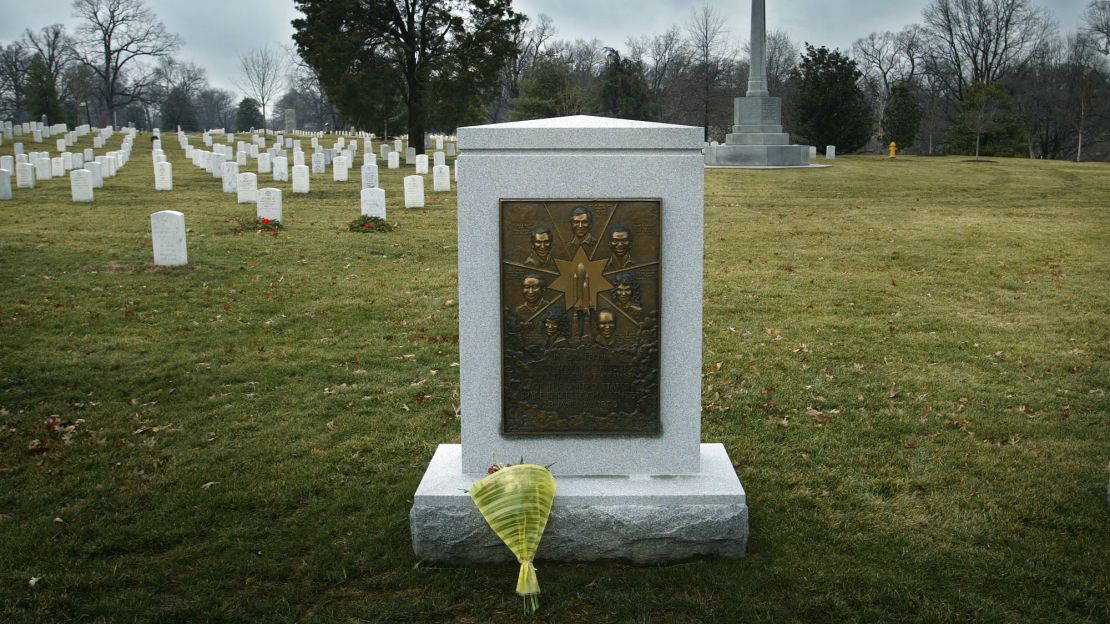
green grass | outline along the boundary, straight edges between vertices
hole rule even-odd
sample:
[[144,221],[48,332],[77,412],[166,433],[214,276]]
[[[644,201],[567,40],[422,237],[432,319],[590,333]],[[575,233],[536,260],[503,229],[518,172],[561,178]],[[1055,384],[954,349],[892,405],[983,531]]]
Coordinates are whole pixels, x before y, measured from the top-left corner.
[[[130,163],[87,206],[69,203],[68,180],[53,180],[0,205],[0,622],[521,622],[513,565],[441,570],[414,561],[407,522],[412,495],[437,443],[458,441],[457,295],[455,195],[427,192],[427,209],[403,210],[401,172],[381,169],[394,233],[360,234],[346,231],[358,212],[358,170],[345,185],[314,175],[309,196],[260,178],[285,192],[285,229],[276,235],[234,232],[234,221],[254,214],[187,161],[169,135],[163,144],[174,167],[174,193],[154,193],[148,135],[141,135]],[[707,171],[703,439],[725,443],[749,495],[751,534],[747,559],[667,566],[541,565],[541,622],[1104,622],[1110,619],[1110,518],[1106,495],[1110,440],[1110,166],[1013,160],[974,165],[953,159],[847,157],[830,169],[805,171]],[[148,214],[164,208],[186,213],[190,265],[179,270],[152,267]]]

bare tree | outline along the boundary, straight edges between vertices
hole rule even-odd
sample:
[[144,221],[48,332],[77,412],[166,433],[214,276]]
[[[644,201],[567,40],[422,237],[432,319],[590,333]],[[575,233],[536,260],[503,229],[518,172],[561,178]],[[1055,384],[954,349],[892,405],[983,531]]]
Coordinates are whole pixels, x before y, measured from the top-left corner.
[[1031,0],[931,0],[923,13],[927,29],[932,39],[933,70],[948,83],[949,90],[961,101],[968,86],[976,82],[993,83],[1021,66],[1041,40],[1053,32],[1054,24],[1043,8],[1033,4]]
[[145,90],[153,83],[149,70],[140,65],[144,58],[159,58],[169,55],[183,43],[179,36],[167,32],[164,25],[142,0],[75,0],[73,4],[74,16],[83,20],[77,31],[76,46],[79,61],[94,71],[98,78],[98,91],[106,111],[114,124],[117,111],[143,99]]
[[697,76],[699,105],[702,116],[704,140],[708,142],[710,134],[712,102],[715,88],[732,68],[733,53],[728,44],[728,32],[725,18],[707,3],[693,10],[687,26],[688,43]]
[[66,85],[63,76],[66,70],[74,59],[73,39],[65,33],[65,28],[61,23],[41,28],[37,33],[27,29],[23,38],[26,47],[41,59],[47,70],[54,79],[55,86],[61,99],[67,99]]
[[244,94],[257,100],[262,105],[263,123],[263,129],[265,133],[267,120],[266,109],[268,104],[279,96],[284,87],[286,68],[286,55],[279,50],[268,45],[253,50],[246,55],[239,57],[241,74],[245,84],[240,87]]
[[1085,34],[1080,33],[1069,37],[1065,70],[1067,78],[1067,100],[1064,110],[1069,112],[1073,129],[1076,134],[1076,162],[1082,161],[1085,136],[1092,113],[1099,100],[1098,86],[1102,77],[1099,70],[1104,66],[1095,43]]
[[801,49],[784,30],[777,30],[767,34],[766,49],[766,65],[768,88],[769,92],[780,96],[784,95],[792,71],[796,67],[801,56]]
[[155,76],[160,84],[160,88],[166,92],[179,88],[188,97],[193,98],[199,90],[207,86],[207,80],[206,69],[190,61],[179,61],[171,57],[162,57],[155,68]]
[[1110,56],[1110,0],[1091,0],[1084,17],[1088,33],[1099,41],[1102,53]]
[[198,122],[201,128],[232,128],[236,109],[234,105],[235,97],[232,92],[216,88],[205,88],[199,89],[195,96]]
[[510,103],[520,95],[519,83],[521,78],[532,66],[543,50],[545,45],[555,34],[556,30],[550,16],[541,13],[534,23],[528,17],[513,34],[513,52],[509,57],[501,71],[500,97],[494,100],[489,111],[490,122],[505,121]]
[[24,94],[28,72],[32,56],[22,43],[16,42],[0,48],[0,109],[6,117],[10,117],[18,122],[25,121]]
[[875,117],[878,133],[882,134],[881,122],[885,117],[885,111],[894,86],[901,84],[913,85],[922,53],[923,36],[920,27],[914,25],[896,33],[889,31],[872,33],[866,37],[858,40],[853,44],[851,54],[864,76],[863,81],[864,88],[873,101],[876,113]]
[[896,81],[896,73],[902,61],[902,47],[895,33],[887,31],[873,33],[856,41],[852,46],[851,55],[857,62],[872,95],[880,105],[876,116],[881,119],[883,113],[882,109]]
[[688,103],[688,85],[686,79],[691,63],[690,50],[685,41],[681,29],[677,26],[673,26],[665,32],[648,37],[629,38],[625,45],[629,48],[629,58],[641,66],[652,97],[658,106],[660,119],[677,121],[681,119],[683,109]]

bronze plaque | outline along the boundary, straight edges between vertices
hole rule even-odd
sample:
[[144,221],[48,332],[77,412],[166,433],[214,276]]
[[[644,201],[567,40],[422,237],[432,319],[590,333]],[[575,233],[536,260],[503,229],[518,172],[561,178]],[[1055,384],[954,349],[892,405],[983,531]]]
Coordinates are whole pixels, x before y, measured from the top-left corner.
[[661,224],[661,200],[621,200],[502,200],[500,207],[503,396],[502,431],[505,435],[657,435],[661,433],[659,402],[659,328]]

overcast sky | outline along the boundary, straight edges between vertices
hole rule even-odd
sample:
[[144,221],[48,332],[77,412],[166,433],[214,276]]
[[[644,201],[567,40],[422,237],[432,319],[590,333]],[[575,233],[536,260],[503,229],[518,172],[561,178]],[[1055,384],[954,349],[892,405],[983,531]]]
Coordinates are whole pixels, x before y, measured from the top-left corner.
[[[206,67],[212,85],[238,93],[238,55],[266,44],[290,46],[292,31],[290,21],[299,15],[291,0],[146,0],[169,30],[184,37],[186,44],[177,56]],[[796,41],[847,49],[853,41],[874,31],[895,30],[920,20],[921,9],[929,0],[769,0],[767,9],[768,30],[784,30]],[[518,11],[534,17],[543,12],[553,18],[557,39],[599,39],[604,44],[623,50],[626,38],[663,32],[673,24],[684,25],[698,2],[689,0],[513,0]],[[20,36],[23,30],[61,22],[75,29],[70,0],[0,0],[0,42],[5,44]],[[750,1],[746,0],[709,0],[709,4],[725,17],[738,48],[749,36]],[[1056,17],[1064,31],[1074,30],[1089,0],[1041,0]]]

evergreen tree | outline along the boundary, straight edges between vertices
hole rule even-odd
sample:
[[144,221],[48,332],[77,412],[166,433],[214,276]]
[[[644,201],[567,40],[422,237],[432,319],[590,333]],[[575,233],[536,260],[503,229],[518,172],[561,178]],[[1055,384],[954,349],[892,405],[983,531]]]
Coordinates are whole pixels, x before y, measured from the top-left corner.
[[186,92],[178,86],[169,92],[161,107],[161,126],[171,129],[179,127],[184,131],[197,131],[198,127],[195,109]]
[[523,17],[513,11],[511,0],[405,0],[295,0],[296,7],[305,17],[293,21],[298,53],[317,73],[328,97],[349,121],[362,128],[379,127],[400,108],[405,108],[405,128],[417,153],[424,152],[424,134],[431,124],[445,127],[474,119],[500,92],[500,72],[514,49],[513,37],[519,30]]
[[242,132],[248,131],[252,128],[261,128],[263,123],[263,118],[258,101],[252,98],[244,98],[239,104],[236,117],[236,130]]
[[565,61],[553,58],[538,58],[527,75],[519,81],[519,97],[512,101],[509,116],[513,121],[581,114],[584,109],[583,96],[571,69]]
[[622,59],[617,50],[607,49],[607,63],[599,79],[599,87],[597,112],[602,115],[628,119],[645,120],[651,117],[651,96],[640,65],[628,59]]
[[948,153],[974,154],[977,161],[983,155],[992,156],[1013,157],[1024,155],[1028,148],[1026,129],[1017,102],[1004,91],[999,83],[975,82],[967,89],[961,105],[959,121],[950,128],[946,136],[945,148]]
[[37,120],[45,114],[49,123],[59,123],[64,121],[64,115],[57,90],[55,77],[40,56],[35,56],[29,66],[24,92],[25,106],[33,119]]
[[791,74],[794,113],[799,125],[797,132],[809,143],[816,146],[834,145],[843,153],[854,152],[865,146],[871,136],[872,126],[872,111],[869,101],[858,83],[862,75],[854,61],[838,51],[806,44],[806,51],[799,66]]
[[915,95],[906,83],[896,84],[892,89],[882,121],[882,139],[884,147],[894,141],[900,149],[907,149],[912,146],[919,130],[922,114]]

